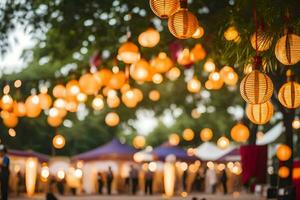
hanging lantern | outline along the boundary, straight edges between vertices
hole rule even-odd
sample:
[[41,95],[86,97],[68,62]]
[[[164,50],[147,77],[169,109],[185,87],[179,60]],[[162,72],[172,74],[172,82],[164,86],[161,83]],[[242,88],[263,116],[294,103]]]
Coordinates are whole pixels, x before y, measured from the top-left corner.
[[278,95],[278,99],[283,106],[290,109],[295,109],[299,107],[300,105],[300,84],[294,81],[294,78],[291,71],[289,69],[287,72],[287,83],[284,84],[280,89]]
[[79,92],[81,93],[77,94],[76,99],[78,102],[83,103],[87,101],[87,95],[85,93]]
[[133,43],[131,42],[126,42],[121,45],[121,46],[118,50],[118,59],[122,61],[127,64],[131,64],[136,62],[140,59],[140,55],[138,47]]
[[226,77],[224,78],[223,79],[225,83],[226,84],[230,86],[236,85],[236,84],[238,81],[238,76],[236,72],[232,71],[232,72],[227,73]]
[[66,89],[63,85],[59,84],[60,85],[57,85],[53,88],[52,93],[54,97],[59,98],[64,98],[66,95]]
[[105,69],[101,69],[100,71],[94,73],[93,75],[100,86],[102,85],[107,86],[108,86],[110,80],[112,75],[112,72],[110,70],[103,68]]
[[107,100],[107,104],[109,108],[117,108],[120,104],[120,100],[118,96],[114,95],[112,96],[108,96]]
[[38,95],[39,99],[39,104],[41,108],[45,110],[50,108],[52,104],[52,100],[50,96],[51,95],[49,95],[46,93],[41,93]]
[[231,67],[229,66],[225,66],[221,68],[220,73],[222,79],[225,79],[228,75],[229,73],[234,71],[235,70]]
[[198,27],[192,36],[192,38],[197,39],[201,38],[204,34],[204,28],[202,26],[198,26]]
[[238,37],[239,39],[239,33],[234,26],[230,26],[224,33],[224,35],[225,39],[229,41],[233,41],[237,39]]
[[182,49],[184,50],[180,52],[177,58],[177,60],[178,64],[179,64],[185,67],[186,68],[188,68],[193,64],[193,60],[192,62],[190,52],[188,48],[184,48],[186,49]]
[[293,65],[297,63],[300,59],[300,38],[299,36],[294,34],[289,33],[285,35],[278,40],[275,47],[275,55],[276,57],[282,64],[287,65]]
[[195,76],[194,78],[189,81],[188,80],[187,87],[188,91],[192,93],[196,93],[200,92],[201,87],[201,83]]
[[292,154],[292,151],[290,147],[284,144],[280,144],[277,149],[276,153],[277,157],[280,161],[286,161],[290,159]]
[[158,101],[160,98],[160,94],[158,90],[153,90],[149,92],[149,99],[153,101]]
[[77,80],[70,80],[66,85],[67,96],[75,96],[80,93],[80,89],[79,84]]
[[163,76],[161,74],[157,73],[155,73],[152,77],[152,79],[153,83],[158,84],[162,83],[163,79]]
[[160,39],[160,35],[158,31],[155,29],[151,27],[145,31],[140,34],[138,38],[138,41],[141,46],[151,48],[155,46],[159,43]]
[[143,98],[143,94],[141,90],[137,88],[133,88],[134,96],[137,102],[141,102]]
[[114,112],[111,112],[107,114],[105,118],[105,122],[107,125],[112,127],[118,125],[120,121],[119,115],[118,114]]
[[35,158],[31,157],[27,159],[25,163],[25,182],[27,194],[29,196],[33,196],[35,192],[36,181],[38,166],[38,162],[37,158]]
[[59,117],[63,118],[67,115],[67,111],[64,107],[63,109],[57,109],[58,113],[58,115]]
[[169,135],[169,141],[170,145],[175,146],[177,146],[178,145],[180,141],[180,137],[175,133],[173,133]]
[[7,94],[6,94],[2,96],[1,103],[1,108],[4,110],[10,110],[12,108],[13,104],[13,100],[11,96]]
[[208,59],[204,64],[204,70],[207,72],[213,72],[214,71],[216,67],[214,62],[212,61],[214,60]]
[[217,141],[217,146],[222,149],[225,149],[229,146],[230,142],[227,137],[224,136],[220,137]]
[[55,107],[59,109],[65,109],[66,107],[66,101],[64,99],[60,98],[59,98],[55,100],[53,104],[54,106]]
[[184,140],[189,141],[193,140],[194,138],[194,131],[192,129],[188,128],[183,131],[183,135],[182,135]]
[[203,60],[206,56],[206,52],[204,48],[203,48],[201,44],[196,44],[193,49],[192,49],[190,54],[190,58],[193,62],[197,62]]
[[79,103],[75,100],[70,100],[66,102],[66,110],[73,113],[76,112],[77,112],[78,104]]
[[130,89],[128,90],[124,93],[122,95],[122,100],[125,105],[130,108],[132,108],[136,106],[138,102],[135,92],[134,93],[133,89]]
[[176,67],[174,67],[170,69],[166,74],[166,76],[169,80],[174,81],[179,78],[181,73],[179,69]]
[[220,75],[220,73],[216,71],[215,71],[211,73],[210,72],[209,79],[210,80],[212,85],[212,89],[215,90],[221,89],[224,84],[224,82]]
[[95,97],[92,102],[92,106],[94,110],[98,111],[103,109],[104,105],[103,95],[102,97],[102,95],[99,95],[95,96]]
[[156,15],[159,17],[164,19],[169,17],[172,15],[179,9],[180,5],[179,0],[150,0],[149,3],[151,8],[155,15]]
[[62,121],[63,121],[61,117],[58,116],[54,117],[48,116],[47,119],[48,124],[53,127],[57,127],[61,125]]
[[248,104],[246,110],[246,114],[247,116],[253,123],[258,124],[260,125],[265,124],[272,118],[274,110],[272,103],[269,101],[266,102],[261,104]]
[[140,149],[144,147],[146,143],[146,140],[144,136],[138,135],[140,136],[136,136],[133,140],[133,145],[136,149]]
[[231,137],[234,141],[239,142],[246,142],[248,139],[250,135],[250,131],[249,131],[248,127],[241,123],[239,123],[235,125],[231,130]]
[[273,84],[271,80],[266,74],[259,71],[259,67],[261,64],[261,60],[258,56],[255,59],[255,69],[244,77],[240,85],[240,89],[241,95],[246,102],[250,104],[260,104],[270,100],[271,97],[273,93]]
[[294,119],[292,123],[292,127],[295,129],[299,129],[300,127],[300,119]]
[[125,84],[126,80],[126,76],[124,72],[122,71],[120,71],[116,73],[113,73],[109,82],[108,86],[112,89],[117,89],[115,90],[121,89],[121,87]]
[[39,102],[39,97],[36,95],[32,95],[28,97],[25,102],[26,110],[27,117],[33,118],[37,117],[40,113],[41,112],[41,108]]
[[64,137],[61,135],[57,134],[57,136],[56,134],[52,140],[53,147],[57,149],[61,149],[65,146],[66,142]]
[[172,69],[173,64],[172,60],[169,58],[165,52],[160,52],[157,57],[156,57],[150,61],[150,64],[152,68],[154,68],[157,73],[163,73],[167,72],[171,67]]
[[25,103],[21,102],[14,102],[13,111],[14,114],[18,117],[24,117],[26,114],[26,108]]
[[290,171],[288,167],[284,166],[283,166],[279,168],[278,172],[278,176],[282,178],[286,178],[290,175]]
[[205,88],[209,90],[212,90],[213,88],[213,81],[209,80],[208,79],[205,83]]
[[187,1],[185,0],[181,0],[180,3],[180,9],[175,13],[171,16],[169,17],[168,22],[168,26],[171,33],[177,38],[182,39],[186,39],[191,38],[196,31],[199,26],[198,21],[195,15],[191,12],[187,10]]
[[211,140],[213,136],[213,131],[209,128],[206,128],[202,129],[200,133],[200,137],[203,142],[206,142]]
[[6,112],[8,113],[4,115],[6,117],[3,117],[3,123],[5,126],[9,128],[13,128],[17,126],[18,122],[18,117],[13,113]]
[[[265,51],[269,49],[272,44],[273,39],[274,38],[268,35],[264,32],[261,30],[260,30],[256,32],[258,33],[257,35],[255,31],[251,36],[250,41],[253,48],[256,49],[256,45],[258,51]],[[256,39],[257,37],[257,41],[256,43]]]
[[97,93],[101,86],[93,74],[89,73],[82,75],[79,80],[79,84],[81,91],[87,94],[88,95],[92,95]]
[[144,59],[140,59],[139,61],[135,63],[130,66],[130,74],[133,79],[137,81],[142,81],[140,82],[146,81],[147,78],[149,74],[150,70],[150,66],[148,62]]

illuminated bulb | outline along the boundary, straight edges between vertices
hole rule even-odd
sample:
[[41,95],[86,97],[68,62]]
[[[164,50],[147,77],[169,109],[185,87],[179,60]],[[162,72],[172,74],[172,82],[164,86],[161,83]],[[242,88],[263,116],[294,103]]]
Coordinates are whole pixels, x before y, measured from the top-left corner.
[[120,71],[118,66],[113,66],[112,71],[114,73],[118,73]]
[[174,146],[178,145],[180,141],[180,137],[175,133],[173,133],[169,135],[169,141],[170,145]]
[[53,138],[52,142],[54,147],[58,149],[60,149],[64,147],[66,142],[64,137],[61,135],[57,135]]
[[66,105],[66,103],[64,99],[58,98],[60,99],[56,99],[54,102],[54,107],[58,108],[59,109],[64,109]]
[[11,127],[8,131],[9,136],[14,137],[16,136],[16,131],[12,128]]
[[21,80],[16,80],[14,83],[15,88],[20,88],[22,84]]
[[179,69],[176,67],[174,67],[170,69],[166,74],[167,78],[172,81],[174,81],[179,77],[181,73]]
[[191,129],[188,128],[184,130],[183,133],[183,137],[186,141],[190,141],[194,139],[194,131]]
[[3,95],[2,99],[2,103],[5,104],[12,104],[13,102],[13,100],[11,96],[7,94]]
[[189,81],[188,80],[187,87],[188,91],[192,93],[198,93],[200,91],[201,87],[201,83],[198,79],[194,77],[194,78]]
[[216,81],[220,80],[220,74],[217,72],[212,72],[210,77],[212,77],[210,78],[214,81]]
[[93,99],[92,104],[93,109],[98,111],[102,109],[103,109],[104,105],[104,103],[102,95],[99,95],[97,96]]
[[151,172],[155,172],[157,168],[157,166],[156,162],[150,162],[148,166],[148,167]]
[[204,70],[207,72],[213,72],[214,71],[216,67],[214,62],[213,61],[209,59],[209,60],[206,61],[204,65]]
[[163,80],[163,76],[161,74],[157,73],[153,75],[152,79],[153,83],[158,84],[160,84]]
[[204,30],[203,27],[199,26],[196,30],[192,36],[192,38],[197,39],[201,38],[204,34]]
[[144,147],[146,143],[146,140],[144,136],[136,136],[133,140],[133,145],[136,149],[140,149]]
[[132,90],[128,90],[125,94],[125,96],[129,99],[134,99],[134,92]]
[[111,112],[107,114],[105,118],[105,121],[107,125],[112,127],[118,125],[120,121],[119,115],[118,114],[114,112]]
[[62,180],[63,179],[65,178],[65,172],[63,170],[59,170],[57,173],[57,177]]
[[292,123],[292,127],[295,129],[299,129],[300,127],[300,120],[298,119],[294,119]]
[[59,114],[59,112],[57,108],[55,107],[54,107],[50,109],[49,112],[49,116],[52,117],[57,117]]
[[80,169],[76,169],[74,173],[76,178],[80,179],[81,177],[82,179],[83,173],[81,169]]
[[80,103],[86,102],[87,98],[87,95],[84,93],[78,93],[76,98],[78,102],[82,102]]
[[160,98],[160,94],[158,90],[153,90],[149,92],[149,99],[153,101],[158,101]]
[[48,88],[46,86],[42,86],[40,89],[40,92],[44,94],[46,94],[48,92]]
[[48,178],[50,174],[49,169],[47,166],[43,166],[41,169],[41,176],[43,179],[47,179]]
[[200,118],[201,114],[201,112],[199,112],[196,108],[191,111],[191,116],[195,119],[196,119]]
[[212,161],[208,161],[210,162],[207,162],[207,167],[210,169],[214,169],[214,167],[215,167],[213,162]]
[[228,147],[230,142],[229,141],[227,137],[223,136],[219,138],[217,142],[218,147],[222,149],[224,149]]

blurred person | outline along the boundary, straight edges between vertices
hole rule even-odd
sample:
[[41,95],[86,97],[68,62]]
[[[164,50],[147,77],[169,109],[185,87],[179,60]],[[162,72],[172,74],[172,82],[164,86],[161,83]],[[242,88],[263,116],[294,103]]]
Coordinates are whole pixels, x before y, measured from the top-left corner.
[[145,194],[147,195],[149,191],[149,194],[152,195],[152,191],[153,177],[153,172],[151,172],[148,168],[145,174]]
[[220,178],[223,188],[224,195],[225,194],[227,194],[227,190],[228,192],[227,187],[227,180],[228,180],[226,171],[225,168],[222,172],[221,179]]
[[65,177],[61,179],[58,179],[57,184],[57,189],[60,195],[64,195],[65,191],[65,187],[66,181]]
[[54,194],[55,189],[54,188],[54,183],[56,182],[51,181],[50,184],[49,191],[46,195],[46,200],[58,200],[56,196]]
[[108,170],[108,171],[106,175],[107,181],[107,192],[110,196],[111,194],[112,183],[114,178],[112,169],[109,165]]
[[16,175],[17,177],[17,187],[16,192],[17,190],[17,196],[19,196],[23,190],[25,181],[23,176],[21,172],[22,171],[18,171]]
[[205,178],[206,184],[206,192],[214,194],[216,191],[217,177],[216,173],[214,169],[208,168],[206,172]]
[[138,182],[138,170],[132,165],[130,165],[130,170],[129,175],[131,182],[131,191],[133,195],[135,195],[137,190]]
[[98,189],[98,193],[101,194],[102,194],[103,186],[103,179],[101,171],[100,173],[99,171],[97,175]]
[[1,168],[1,179],[0,177],[1,185],[1,200],[7,200],[8,198],[9,180],[10,171],[9,170],[10,160],[7,154],[7,150],[5,146],[2,143],[0,146],[0,156],[2,157]]
[[188,170],[187,169],[183,171],[182,179],[182,183],[183,191],[186,191],[187,189],[187,184]]

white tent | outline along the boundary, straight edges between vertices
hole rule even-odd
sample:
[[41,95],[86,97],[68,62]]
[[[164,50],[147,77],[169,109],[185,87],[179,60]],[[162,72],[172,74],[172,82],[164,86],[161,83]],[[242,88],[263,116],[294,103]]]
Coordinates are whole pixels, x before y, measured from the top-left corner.
[[196,152],[195,155],[204,161],[213,161],[217,160],[231,151],[236,148],[236,145],[231,144],[230,146],[225,149],[222,149],[218,147],[218,146],[211,142],[205,142],[196,148]]
[[259,145],[265,145],[269,144],[273,142],[283,133],[285,129],[282,122],[279,123],[273,127],[268,131],[266,132],[262,138],[256,141],[256,144]]

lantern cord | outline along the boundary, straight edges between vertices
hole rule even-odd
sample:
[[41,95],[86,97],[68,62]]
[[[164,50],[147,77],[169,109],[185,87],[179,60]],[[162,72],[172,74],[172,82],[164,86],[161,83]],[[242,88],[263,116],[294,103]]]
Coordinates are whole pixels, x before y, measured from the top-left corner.
[[255,24],[255,44],[256,56],[258,56],[258,24],[257,13],[256,0],[254,0],[253,13],[254,20]]

